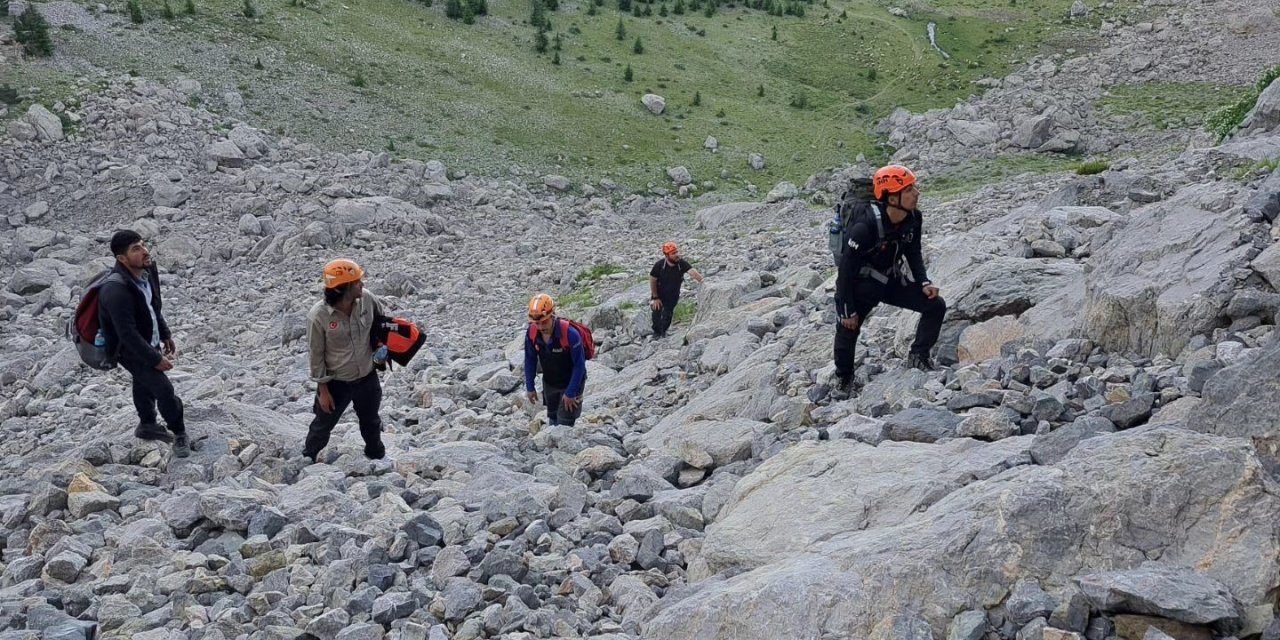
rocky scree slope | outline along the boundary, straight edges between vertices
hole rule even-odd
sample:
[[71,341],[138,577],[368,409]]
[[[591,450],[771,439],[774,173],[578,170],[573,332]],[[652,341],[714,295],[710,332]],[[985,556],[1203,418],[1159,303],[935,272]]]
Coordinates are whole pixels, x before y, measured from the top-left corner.
[[[170,88],[124,79],[62,111],[67,121],[36,107],[11,129],[4,150],[5,280],[0,376],[2,444],[0,638],[141,638],[1053,638],[1275,638],[1274,600],[1280,574],[1273,395],[1280,252],[1272,242],[1280,178],[1219,179],[1280,145],[1275,94],[1263,97],[1247,136],[1152,167],[1133,160],[1095,178],[1024,179],[930,208],[929,260],[952,308],[940,355],[956,365],[928,374],[900,366],[913,323],[907,315],[879,312],[867,322],[855,399],[831,397],[831,267],[820,234],[824,215],[795,202],[717,204],[688,217],[674,201],[575,196],[451,173],[437,163],[396,163],[384,154],[327,154],[182,105],[192,85]],[[310,412],[301,319],[318,294],[315,273],[333,255],[350,255],[368,268],[371,289],[428,326],[430,352],[385,379],[388,461],[365,461],[349,424],[313,466],[296,454]],[[197,441],[191,459],[172,459],[167,446],[133,440],[127,375],[83,370],[60,332],[86,279],[103,266],[107,232],[132,225],[157,247],[171,323],[184,350],[174,376]],[[575,428],[549,427],[519,399],[521,304],[531,290],[594,296],[585,316],[604,345],[591,367],[585,417]],[[648,339],[645,275],[658,239],[678,238],[712,278],[696,292],[697,313],[678,338]],[[629,271],[593,281],[579,269],[610,261]],[[1152,196],[1137,186],[1151,179],[1168,186]]]

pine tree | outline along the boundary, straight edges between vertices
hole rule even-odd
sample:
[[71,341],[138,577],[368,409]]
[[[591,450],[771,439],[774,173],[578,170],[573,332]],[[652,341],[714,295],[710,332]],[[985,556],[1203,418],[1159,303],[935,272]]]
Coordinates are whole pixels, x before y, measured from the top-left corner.
[[619,18],[615,32],[617,40],[621,41],[625,40],[626,36],[626,30],[623,22],[621,18]]
[[714,15],[716,6],[714,0],[711,0],[706,3],[704,10],[704,16],[709,18]]
[[558,10],[558,0],[541,0],[546,6],[547,10],[554,11]]
[[[447,0],[445,7],[445,14],[447,18],[458,20],[462,18],[464,12],[463,9],[462,0]],[[535,2],[535,7],[540,6],[541,5]]]
[[644,47],[640,37],[637,37],[633,45],[633,53],[638,55],[644,53]]
[[692,101],[691,106],[700,106],[702,101],[700,91],[696,91],[694,97]]
[[139,3],[138,0],[130,0],[127,4],[127,9],[129,13],[131,22],[135,24],[141,24],[146,20]]
[[366,86],[366,82],[364,77],[361,71],[357,69],[356,75],[351,79],[350,83],[354,86],[360,88]]
[[162,11],[162,17],[167,20],[171,20],[176,16],[168,0],[164,0]]
[[624,82],[632,82],[634,76],[632,68],[630,64],[628,64],[625,69],[624,74]]
[[469,4],[471,8],[472,12],[475,16],[483,16],[488,15],[488,11],[487,0],[470,0]]
[[258,14],[255,7],[250,0],[244,0],[242,11],[243,16],[250,19],[255,18]]
[[545,31],[538,31],[535,40],[535,50],[540,54],[545,53],[548,48],[548,40]]
[[866,77],[868,80],[873,82],[877,80],[878,75],[875,68],[869,68],[866,73]]
[[47,57],[53,54],[53,45],[49,31],[48,23],[36,7],[29,4],[27,10],[14,22],[15,39],[22,44],[25,55]]
[[638,3],[632,3],[632,9],[631,13],[633,17],[642,17],[643,13],[641,5]]
[[778,31],[776,26],[775,24],[772,28],[771,40],[776,41],[777,41],[778,37]]
[[625,13],[631,11],[632,1],[630,0],[618,0],[618,10]]
[[553,49],[558,52],[562,50],[562,37],[560,33],[556,33],[553,43]]
[[256,57],[255,62],[253,66],[255,70],[264,70],[264,66],[261,61],[260,57]]
[[683,0],[676,0],[672,11],[676,15],[684,15],[686,8]]
[[197,12],[193,0],[185,0],[184,13],[188,15],[193,15]]
[[556,51],[553,57],[552,64],[557,65],[561,65],[561,60],[559,51]]
[[662,3],[658,12],[659,16],[663,17],[667,17],[669,14],[666,4]]
[[758,86],[757,92],[757,96],[760,97],[764,97],[765,93],[765,91],[763,86],[762,84]]
[[589,16],[594,16],[598,13],[597,9],[597,5],[591,2],[588,6],[586,13]]

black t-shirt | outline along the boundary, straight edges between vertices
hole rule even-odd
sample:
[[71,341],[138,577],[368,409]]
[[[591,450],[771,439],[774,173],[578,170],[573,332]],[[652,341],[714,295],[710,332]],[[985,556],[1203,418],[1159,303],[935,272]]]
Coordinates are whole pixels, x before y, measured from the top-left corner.
[[692,269],[691,265],[683,259],[673,265],[664,258],[658,261],[652,269],[650,275],[657,280],[657,289],[659,298],[664,301],[670,301],[678,298],[683,280],[684,273]]

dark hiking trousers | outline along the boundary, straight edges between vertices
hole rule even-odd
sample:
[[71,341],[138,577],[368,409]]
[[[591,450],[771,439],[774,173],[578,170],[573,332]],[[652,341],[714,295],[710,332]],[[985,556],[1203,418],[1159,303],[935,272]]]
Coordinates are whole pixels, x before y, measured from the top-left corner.
[[157,424],[157,407],[169,430],[175,434],[185,434],[185,427],[182,402],[176,395],[172,384],[165,373],[145,364],[121,363],[132,376],[132,397],[141,425]]
[[565,389],[550,386],[543,383],[543,396],[547,411],[548,420],[551,425],[573,426],[580,414],[582,409],[581,401],[575,410],[571,412],[566,409],[562,403]]
[[325,413],[320,407],[317,393],[313,406],[314,418],[310,424],[304,447],[304,455],[315,460],[319,453],[328,443],[332,431],[349,405],[353,405],[358,419],[360,432],[365,444],[364,452],[367,457],[377,459],[385,456],[385,449],[381,441],[381,421],[379,415],[382,391],[377,373],[373,372],[362,379],[351,382],[331,380],[327,385],[334,404],[332,412]]
[[674,312],[680,298],[677,297],[672,300],[661,300],[662,308],[658,310],[653,310],[651,315],[653,331],[654,335],[660,337],[665,335],[672,324]]
[[[927,357],[938,340],[946,311],[946,304],[941,296],[929,300],[917,284],[909,282],[904,286],[894,279],[884,285],[868,278],[856,280],[855,291],[860,320],[864,320],[871,310],[880,303],[915,311],[921,314],[910,353]],[[862,324],[856,329],[849,330],[837,322],[834,346],[834,358],[837,376],[845,377],[853,374],[855,348]]]

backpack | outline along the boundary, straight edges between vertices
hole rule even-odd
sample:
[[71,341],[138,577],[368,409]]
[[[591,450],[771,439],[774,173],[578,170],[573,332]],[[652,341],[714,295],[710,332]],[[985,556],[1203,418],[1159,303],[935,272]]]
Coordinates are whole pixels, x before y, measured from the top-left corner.
[[869,212],[873,213],[879,237],[883,237],[883,224],[879,216],[879,208],[873,197],[873,181],[868,178],[855,178],[851,180],[849,189],[842,194],[841,199],[833,208],[834,215],[828,226],[829,247],[837,266],[848,246],[848,232],[854,225],[856,218]]
[[109,345],[99,319],[99,301],[101,289],[109,280],[123,284],[123,280],[114,270],[108,269],[94,277],[90,284],[83,294],[72,317],[67,322],[66,331],[68,338],[72,340],[82,361],[87,365],[98,370],[111,370],[117,366],[116,355],[114,345]]
[[[375,351],[382,346],[387,346],[388,360],[406,367],[425,342],[425,334],[412,322],[403,318],[382,316],[376,313],[370,336],[371,344]],[[378,369],[382,369],[384,365],[379,365]]]
[[[589,329],[581,323],[563,318],[558,318],[559,326],[559,337],[561,349],[570,349],[568,332],[568,328],[572,327],[577,330],[582,338],[586,359],[590,360],[595,358],[597,351],[597,346]],[[530,322],[526,338],[534,345],[535,350],[539,349],[537,339],[538,327]]]

